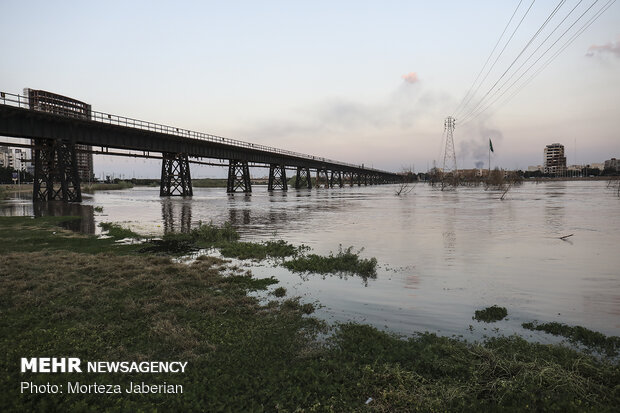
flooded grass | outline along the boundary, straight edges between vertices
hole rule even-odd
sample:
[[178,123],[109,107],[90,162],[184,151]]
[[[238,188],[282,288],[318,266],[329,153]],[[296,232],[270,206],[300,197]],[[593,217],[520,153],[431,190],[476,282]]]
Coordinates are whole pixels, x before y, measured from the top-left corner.
[[[348,323],[329,327],[311,315],[315,305],[292,298],[263,305],[247,293],[270,288],[278,282],[274,278],[258,279],[216,257],[201,256],[190,265],[174,263],[167,257],[136,253],[132,246],[116,246],[112,240],[73,235],[54,226],[63,219],[10,219],[0,219],[0,314],[0,345],[5,354],[0,369],[0,405],[5,412],[40,411],[391,411],[615,411],[620,403],[620,368],[616,359],[598,358],[566,346],[530,343],[517,336],[493,338],[476,344],[423,332],[407,339],[360,324]],[[43,375],[19,372],[20,357],[75,356],[85,361],[102,360],[111,361],[188,360],[188,367],[185,374],[103,374],[95,373]],[[130,382],[183,384],[183,394],[18,394],[18,382],[62,384],[78,380],[83,383],[120,384],[123,388]],[[30,242],[34,239],[53,242],[33,251]],[[285,288],[277,287],[272,294],[285,295]]]
[[329,256],[321,256],[314,254],[310,254],[292,259],[284,262],[283,266],[294,272],[298,272],[302,273],[307,272],[322,274],[328,274],[345,273],[358,275],[364,278],[375,278],[377,262],[376,258],[364,259],[359,257],[359,252],[356,253],[352,251],[353,247],[349,247],[343,250],[341,246],[339,252],[335,255],[331,252]]
[[496,305],[494,305],[481,310],[476,310],[473,319],[484,322],[488,323],[503,320],[507,315],[507,310],[505,307],[501,307]]
[[577,343],[604,353],[609,356],[617,356],[620,349],[620,337],[614,336],[609,337],[599,332],[593,331],[581,326],[571,326],[556,322],[552,322],[539,324],[531,322],[521,324],[523,328],[531,330],[543,331],[552,335],[565,337],[572,343],[577,344]]
[[282,287],[278,287],[273,291],[273,295],[276,297],[280,298],[286,296],[287,291],[286,288]]
[[221,244],[218,247],[222,255],[226,257],[242,259],[263,260],[267,258],[284,258],[297,256],[308,250],[308,247],[304,246],[297,247],[282,240],[257,243],[255,242],[232,242]]
[[[120,245],[115,242],[126,237],[129,230],[123,229],[114,224],[110,224],[113,229],[110,238],[103,239],[74,232],[64,228],[70,227],[69,223],[79,221],[81,217],[64,217],[0,217],[0,238],[4,242],[0,242],[0,253],[6,253],[18,251],[46,251],[65,250],[77,252],[94,253],[104,250],[109,253],[122,254],[130,254],[135,253],[139,246],[133,245]],[[120,229],[116,232],[117,227]]]
[[106,222],[102,222],[98,225],[102,228],[102,230],[106,231],[108,236],[119,239],[130,238],[137,239],[141,238],[141,236],[127,228],[125,228],[120,225]]

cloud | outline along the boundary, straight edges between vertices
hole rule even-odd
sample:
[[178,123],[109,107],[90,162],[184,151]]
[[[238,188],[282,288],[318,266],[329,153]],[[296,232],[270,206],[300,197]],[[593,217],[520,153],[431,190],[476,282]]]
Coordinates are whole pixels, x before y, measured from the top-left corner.
[[418,82],[419,80],[418,76],[416,72],[410,72],[410,73],[403,75],[402,78],[406,82],[410,84],[413,84]]
[[410,87],[406,84],[400,84],[396,89],[379,98],[363,101],[332,97],[296,110],[281,117],[254,122],[251,126],[239,128],[236,132],[239,136],[248,136],[258,140],[268,137],[272,142],[281,137],[286,143],[293,139],[312,139],[313,143],[321,139],[333,140],[333,136],[383,136],[398,133],[412,132],[417,124],[430,116],[431,119],[443,116],[454,103],[449,96],[435,92]]
[[606,44],[602,45],[594,45],[590,46],[585,56],[591,57],[604,55],[608,53],[617,58],[620,58],[620,40],[615,42],[610,42]]

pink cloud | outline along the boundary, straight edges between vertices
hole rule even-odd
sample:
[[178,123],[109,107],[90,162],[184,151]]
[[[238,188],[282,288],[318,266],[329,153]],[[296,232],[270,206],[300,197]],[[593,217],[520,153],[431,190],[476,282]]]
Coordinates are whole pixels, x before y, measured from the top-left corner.
[[412,84],[417,83],[419,80],[418,76],[416,72],[410,72],[410,73],[403,75],[402,78],[406,82]]
[[590,46],[585,56],[591,57],[604,54],[609,53],[618,58],[620,58],[620,40],[615,42],[610,42],[606,44],[602,45],[594,45]]

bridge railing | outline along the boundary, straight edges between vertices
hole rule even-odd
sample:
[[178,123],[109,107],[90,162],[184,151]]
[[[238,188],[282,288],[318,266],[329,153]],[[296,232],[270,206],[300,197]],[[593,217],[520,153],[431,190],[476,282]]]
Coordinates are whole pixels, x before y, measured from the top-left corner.
[[[362,168],[370,172],[387,173],[376,169],[329,159],[263,145],[218,136],[155,123],[97,111],[90,110],[90,120],[97,122],[122,126],[194,139],[229,145],[236,147],[263,151],[272,153],[315,161],[328,163],[355,168]],[[4,105],[16,106],[22,108],[37,110],[36,108],[32,108],[28,97],[4,92],[0,92],[0,103]],[[48,104],[46,108],[39,109],[60,116],[85,119],[84,115],[78,114],[74,111],[67,109],[63,109],[64,102],[59,101],[58,105]]]

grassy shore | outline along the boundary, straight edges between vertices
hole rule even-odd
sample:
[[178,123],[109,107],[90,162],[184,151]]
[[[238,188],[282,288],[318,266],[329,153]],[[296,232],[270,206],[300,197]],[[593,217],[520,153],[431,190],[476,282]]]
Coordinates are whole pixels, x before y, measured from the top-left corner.
[[200,188],[223,187],[223,188],[227,187],[227,179],[204,178],[200,179],[193,179],[191,184],[195,187]]
[[99,190],[117,190],[133,188],[135,186],[131,182],[125,181],[120,181],[116,183],[102,183],[82,184],[82,192],[87,193],[93,193]]
[[27,184],[21,183],[23,184],[4,184],[0,185],[0,199],[9,198],[10,194],[19,193],[32,193],[33,189],[33,184]]
[[[423,332],[406,340],[366,325],[348,324],[331,327],[329,338],[320,340],[329,327],[310,315],[313,307],[287,295],[274,278],[258,279],[223,259],[205,256],[189,265],[172,262],[171,257],[143,250],[145,245],[119,245],[114,241],[129,234],[111,225],[108,229],[112,238],[98,239],[65,231],[57,225],[72,218],[59,218],[0,218],[0,345],[3,351],[0,379],[0,410],[4,412],[43,411],[351,411],[593,411],[615,411],[620,404],[620,368],[617,359],[593,356],[563,346],[533,344],[515,336],[490,339],[483,343],[470,343]],[[20,373],[20,357],[78,357],[83,361],[188,361],[185,374]],[[128,394],[123,391],[130,381],[151,384],[182,384],[182,394]],[[67,381],[85,384],[119,384],[123,394],[67,394]],[[20,382],[64,384],[63,394],[20,394]],[[204,228],[203,238],[236,243],[231,229]],[[261,290],[273,298],[264,305],[247,293]],[[274,245],[274,249],[287,251],[286,244]]]

